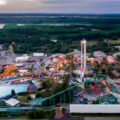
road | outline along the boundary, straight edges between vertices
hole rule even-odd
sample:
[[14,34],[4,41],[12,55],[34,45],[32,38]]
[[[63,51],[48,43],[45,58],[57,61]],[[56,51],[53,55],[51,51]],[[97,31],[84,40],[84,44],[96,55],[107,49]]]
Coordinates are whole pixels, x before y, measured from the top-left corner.
[[78,118],[73,118],[68,115],[66,115],[66,116],[60,119],[53,119],[56,120],[120,120],[120,117],[88,117],[82,118],[84,117]]
[[[120,120],[120,117],[86,117],[88,118],[84,118],[83,120]],[[74,120],[74,118],[72,119]]]
[[82,118],[84,117],[77,118],[73,118],[68,115],[64,116],[63,118],[59,119],[53,119],[56,120],[120,120],[120,117],[88,117]]

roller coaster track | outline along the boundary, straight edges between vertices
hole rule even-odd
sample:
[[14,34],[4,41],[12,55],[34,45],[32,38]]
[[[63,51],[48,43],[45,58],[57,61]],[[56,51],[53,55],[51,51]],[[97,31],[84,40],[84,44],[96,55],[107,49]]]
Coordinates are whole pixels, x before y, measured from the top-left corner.
[[79,83],[71,87],[56,94],[41,101],[40,100],[40,104],[35,103],[37,104],[31,104],[30,106],[26,107],[2,107],[1,105],[0,110],[0,112],[6,112],[10,113],[8,112],[13,113],[22,111],[26,111],[38,109],[54,109],[62,107],[63,108],[69,109],[69,105],[66,105],[65,101],[63,100],[65,102],[61,102],[60,100],[60,105],[56,106],[58,105],[55,105],[55,103],[49,106],[42,106],[42,105],[45,101],[47,104],[47,101],[53,99],[57,96],[61,96],[61,95],[65,96],[65,92],[69,91],[73,91],[75,88],[75,87],[80,85],[81,87],[81,83]]
[[[79,87],[83,89],[83,84],[81,83],[79,83],[69,88],[58,93],[43,100],[38,103],[31,104],[31,105],[27,107],[28,106],[24,107],[2,107],[1,105],[0,110],[0,112],[6,112],[10,113],[8,112],[12,113],[26,111],[38,109],[43,109],[48,110],[46,109],[51,109],[62,108],[60,107],[64,108],[69,109],[69,105],[66,104],[66,100],[65,99],[66,91],[69,95],[69,100],[68,104],[71,103],[71,99],[75,99],[74,98],[73,96],[75,95],[71,95],[71,90],[73,93],[74,94],[76,88]],[[115,91],[111,91],[108,93],[111,93],[115,96],[119,96],[119,100],[120,99],[120,95],[116,94],[118,93],[112,93]],[[60,105],[56,105],[55,99],[58,98],[60,99],[57,101],[59,104]],[[114,84],[115,85],[113,81],[111,81],[113,85]],[[46,104],[51,103],[48,105]]]
[[[4,108],[6,107],[1,107],[0,110],[0,112],[6,112],[10,113],[8,112],[13,113],[19,112],[32,110],[41,109],[40,107],[10,107],[6,108],[8,107]],[[67,105],[61,105],[60,107],[54,106],[53,106],[49,108],[50,107],[46,108],[41,108],[47,111],[48,110],[53,110],[57,108],[62,108],[69,109],[69,106]]]

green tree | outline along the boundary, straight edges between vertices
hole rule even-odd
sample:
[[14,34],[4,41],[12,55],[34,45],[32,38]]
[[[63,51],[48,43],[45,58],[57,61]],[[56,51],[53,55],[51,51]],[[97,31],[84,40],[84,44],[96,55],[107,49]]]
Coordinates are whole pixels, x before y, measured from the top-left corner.
[[54,83],[51,89],[52,94],[55,94],[65,89],[65,87],[64,89],[61,83]]
[[15,90],[12,89],[11,94],[11,96],[15,96],[16,95]]
[[114,75],[112,73],[113,69],[113,65],[111,64],[107,64],[105,70],[108,76],[112,78],[114,78]]
[[27,100],[32,100],[31,96],[27,96]]
[[74,60],[74,55],[72,54],[68,54],[67,56],[66,54],[66,59],[69,60],[69,65],[67,65],[65,69],[69,71],[70,75],[70,80],[72,78],[72,74],[74,69],[75,69]]
[[53,119],[55,116],[55,110],[43,110],[37,109],[39,110],[32,110],[27,113],[27,118],[30,119]]
[[117,55],[116,59],[118,59],[116,60],[120,62],[120,55]]
[[41,95],[39,91],[37,91],[35,95],[36,99],[37,98],[41,97]]
[[70,75],[64,75],[63,80],[63,88],[65,88],[69,85]]
[[54,83],[54,79],[53,78],[49,78],[45,81],[41,82],[41,87],[45,89],[50,89]]

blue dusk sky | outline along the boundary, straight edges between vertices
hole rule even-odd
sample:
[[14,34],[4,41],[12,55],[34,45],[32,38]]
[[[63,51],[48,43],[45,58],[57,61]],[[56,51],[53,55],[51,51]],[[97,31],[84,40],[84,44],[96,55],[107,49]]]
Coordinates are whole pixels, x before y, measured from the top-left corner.
[[0,0],[0,13],[120,13],[120,0]]

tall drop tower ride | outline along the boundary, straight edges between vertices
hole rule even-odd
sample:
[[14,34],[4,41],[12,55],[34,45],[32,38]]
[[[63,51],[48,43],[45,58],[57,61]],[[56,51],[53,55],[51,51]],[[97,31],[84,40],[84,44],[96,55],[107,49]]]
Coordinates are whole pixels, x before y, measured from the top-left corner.
[[86,57],[86,47],[87,41],[86,40],[82,40],[81,43],[81,78],[83,83],[84,81],[84,74],[86,71],[86,66],[87,62]]

